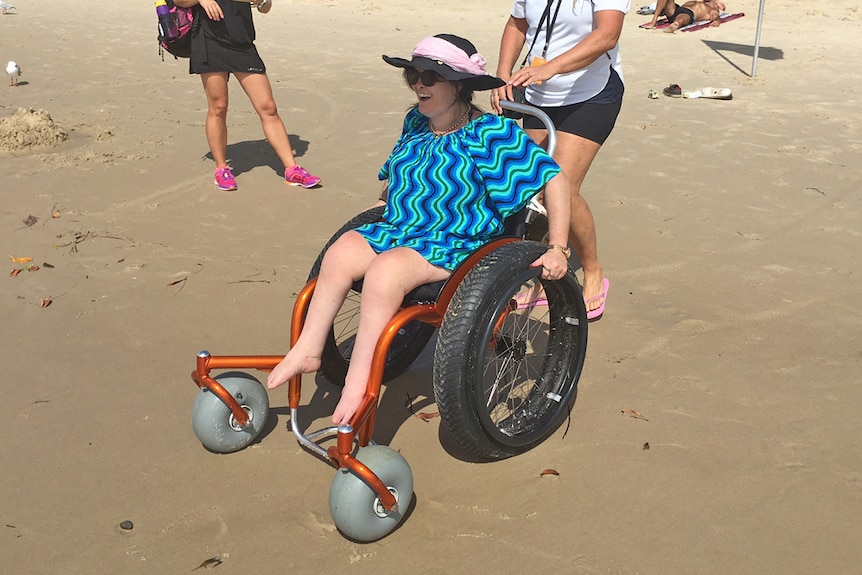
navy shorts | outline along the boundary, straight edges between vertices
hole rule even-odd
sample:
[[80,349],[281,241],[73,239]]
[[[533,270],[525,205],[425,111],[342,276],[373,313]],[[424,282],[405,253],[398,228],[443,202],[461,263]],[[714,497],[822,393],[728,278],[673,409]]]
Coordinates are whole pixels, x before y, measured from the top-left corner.
[[[613,130],[616,119],[621,109],[622,99],[612,103],[593,103],[589,101],[560,107],[538,107],[550,117],[557,131],[574,134],[602,145]],[[545,129],[545,125],[536,116],[528,115],[524,119],[523,129]]]
[[[621,108],[624,91],[624,86],[621,79],[615,70],[611,66],[609,82],[600,93],[584,102],[557,107],[548,107],[536,106],[549,116],[558,131],[574,134],[602,145],[606,140],[612,131]],[[545,129],[545,125],[537,117],[530,115],[525,115],[523,127],[527,129]]]

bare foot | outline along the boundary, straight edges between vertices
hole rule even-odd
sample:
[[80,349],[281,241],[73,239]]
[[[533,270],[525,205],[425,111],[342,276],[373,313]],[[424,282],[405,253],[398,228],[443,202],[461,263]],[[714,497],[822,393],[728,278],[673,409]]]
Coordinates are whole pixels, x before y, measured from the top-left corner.
[[675,22],[673,22],[663,30],[666,33],[673,33],[677,31],[680,27],[679,23]]
[[308,373],[316,371],[320,368],[321,360],[319,356],[310,356],[306,355],[300,350],[295,348],[288,353],[285,357],[272,371],[267,378],[266,388],[270,389],[274,389],[287,382],[294,376],[300,373]]
[[366,388],[361,385],[354,385],[346,384],[342,391],[341,398],[334,411],[332,418],[333,424],[338,425],[348,423],[360,406],[365,395]]

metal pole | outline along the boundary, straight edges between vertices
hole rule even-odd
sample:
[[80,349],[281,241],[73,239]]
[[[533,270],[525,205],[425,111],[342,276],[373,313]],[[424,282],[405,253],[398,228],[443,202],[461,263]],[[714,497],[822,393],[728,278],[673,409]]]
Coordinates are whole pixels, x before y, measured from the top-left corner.
[[755,42],[754,47],[752,68],[751,75],[753,79],[756,75],[757,64],[759,53],[762,21],[764,10],[765,0],[760,0]]

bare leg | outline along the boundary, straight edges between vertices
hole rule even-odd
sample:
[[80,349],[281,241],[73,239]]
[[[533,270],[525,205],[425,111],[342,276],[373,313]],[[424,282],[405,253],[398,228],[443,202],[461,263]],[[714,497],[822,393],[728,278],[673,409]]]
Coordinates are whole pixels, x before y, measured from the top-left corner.
[[293,167],[296,163],[285,126],[278,113],[269,80],[266,74],[256,73],[234,73],[246,93],[255,110],[260,118],[263,130],[266,138],[287,169]]
[[667,18],[672,22],[668,27],[664,29],[664,33],[673,33],[685,26],[694,23],[694,19],[686,12],[680,12],[671,17]]
[[267,388],[273,389],[285,383],[297,374],[319,370],[321,352],[334,319],[354,281],[365,277],[358,330],[341,399],[336,407],[332,420],[334,424],[347,423],[358,408],[365,393],[375,346],[385,326],[398,310],[406,294],[420,285],[445,279],[450,272],[431,265],[415,251],[407,248],[396,248],[378,255],[374,252],[362,236],[355,232],[347,232],[329,248],[323,260],[317,286],[311,300],[305,324],[297,342],[267,377]]
[[205,130],[207,141],[217,168],[227,167],[227,129],[226,120],[229,99],[228,92],[228,73],[217,72],[200,74],[207,98],[208,108],[205,125]]
[[445,279],[451,274],[443,269],[432,265],[414,250],[407,248],[396,248],[377,255],[365,275],[358,330],[341,398],[331,419],[335,425],[348,422],[359,407],[366,391],[375,347],[385,327],[399,309],[406,294],[420,285]]
[[658,20],[663,14],[667,16],[668,20],[673,20],[673,16],[675,13],[676,5],[673,0],[657,0],[656,7],[652,20],[649,24],[644,25],[644,28],[650,29],[655,27]]
[[683,20],[691,20],[687,16],[683,15],[673,22],[662,31],[665,33],[674,33],[678,30],[683,26],[688,24],[683,24]]
[[[570,242],[573,250],[577,255],[583,271],[583,288],[585,301],[602,294],[604,290],[602,268],[598,258],[595,226],[592,213],[586,201],[580,194],[580,189],[592,162],[600,148],[599,144],[576,135],[558,131],[557,136],[558,140],[555,158],[570,181],[572,189]],[[547,132],[543,130],[527,130],[528,135],[542,145],[546,144]],[[604,302],[599,298],[589,303],[587,312],[597,308]]]
[[284,358],[267,377],[267,388],[273,389],[287,382],[296,374],[316,371],[320,366],[320,356],[326,339],[335,317],[354,281],[364,276],[376,254],[361,235],[352,231],[346,233],[328,249],[322,263],[317,286],[310,302],[306,322],[297,341]]

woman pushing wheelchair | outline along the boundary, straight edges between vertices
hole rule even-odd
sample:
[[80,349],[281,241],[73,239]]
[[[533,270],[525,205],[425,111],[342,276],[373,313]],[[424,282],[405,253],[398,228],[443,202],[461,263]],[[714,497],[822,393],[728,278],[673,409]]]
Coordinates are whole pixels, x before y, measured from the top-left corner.
[[402,133],[377,177],[385,183],[378,205],[385,205],[382,221],[366,224],[343,234],[325,253],[302,332],[293,347],[269,375],[266,386],[271,390],[289,381],[293,376],[319,370],[324,345],[337,313],[355,281],[363,279],[359,325],[341,397],[331,418],[335,425],[348,423],[362,402],[368,380],[375,346],[385,327],[399,309],[406,295],[420,285],[445,280],[461,262],[483,245],[503,234],[505,218],[523,209],[534,195],[543,190],[549,221],[549,247],[531,266],[542,267],[542,279],[560,280],[568,271],[569,184],[557,164],[511,120],[481,111],[472,102],[474,92],[502,87],[506,82],[485,72],[486,61],[468,40],[447,33],[423,39],[414,48],[410,60],[383,56],[388,64],[403,69],[404,79],[418,100],[405,117]]

